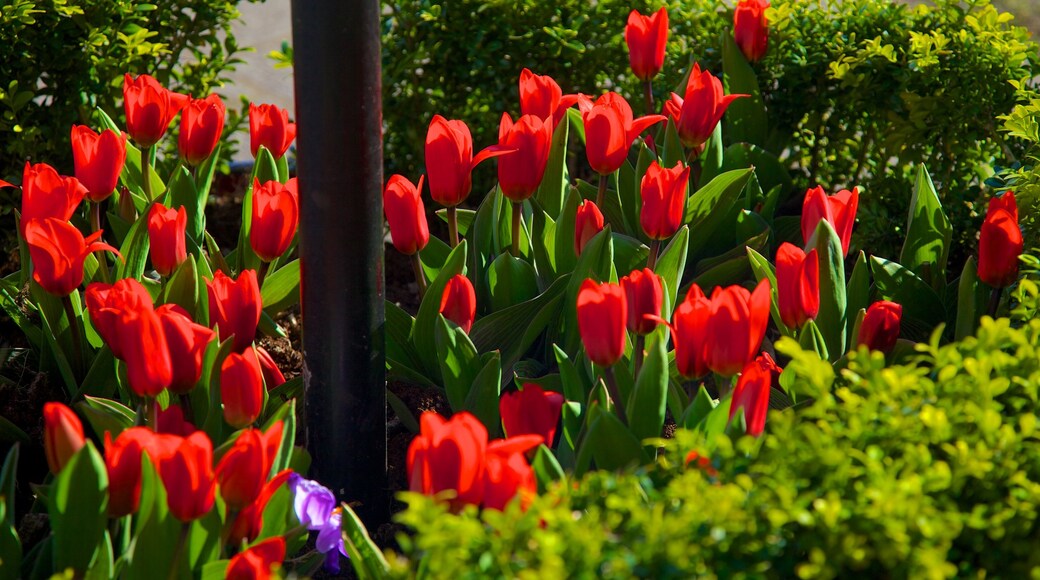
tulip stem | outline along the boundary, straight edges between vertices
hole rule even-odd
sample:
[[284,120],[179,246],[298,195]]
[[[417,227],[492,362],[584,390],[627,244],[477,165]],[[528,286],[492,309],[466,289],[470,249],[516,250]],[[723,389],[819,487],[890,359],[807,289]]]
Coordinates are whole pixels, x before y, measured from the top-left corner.
[[152,145],[142,150],[142,186],[145,198],[149,201],[149,206],[159,200],[153,198],[150,177],[152,161],[152,157],[156,145]]
[[425,277],[418,252],[415,252],[410,257],[418,288],[420,304],[427,289],[427,285]]
[[159,405],[154,397],[146,396],[144,403],[146,420],[148,425],[153,431],[158,432],[158,417]]
[[455,206],[447,206],[447,218],[449,230],[449,240],[452,248],[456,247],[459,243],[458,227],[457,220],[457,212]]
[[522,202],[518,202],[514,201],[512,205],[512,253],[513,257],[518,258],[520,257],[520,232],[522,225],[522,211],[523,209]]
[[84,365],[82,341],[82,333],[78,318],[75,313],[69,294],[62,298],[62,303],[69,325],[74,352],[72,357],[73,373],[78,380],[82,375]]
[[[101,202],[90,202],[90,215],[92,234],[101,230],[100,224]],[[107,283],[111,280],[107,262],[107,258],[104,251],[95,252],[98,261],[101,274],[101,281]]]
[[627,415],[625,408],[625,403],[622,399],[615,375],[612,366],[603,367],[603,373],[608,393],[614,403],[614,407],[618,416],[624,425],[628,426]]
[[181,393],[179,396],[179,401],[183,414],[184,419],[188,422],[194,425],[194,413],[189,393]]
[[655,239],[651,241],[649,248],[649,254],[647,262],[647,268],[651,270],[655,269],[659,255],[661,242],[660,240]]
[[644,83],[644,94],[646,105],[646,114],[650,115],[654,114],[654,101],[652,89],[652,79],[647,79]]
[[604,202],[605,193],[607,188],[607,184],[608,176],[605,174],[600,174],[596,203],[597,207],[602,211]]
[[732,378],[726,377],[714,372],[714,376],[719,402],[728,394],[732,391]]
[[189,522],[182,522],[179,538],[174,553],[171,567],[168,578],[172,580],[178,577],[178,573],[181,567],[181,561],[180,563],[191,527]]
[[270,262],[262,261],[257,272],[257,287],[262,290],[264,280],[267,274],[270,267]]
[[997,287],[992,289],[988,307],[988,313],[991,318],[996,318],[1002,296],[1002,288]]
[[641,334],[637,334],[635,339],[634,350],[634,376],[638,377],[643,362],[645,345],[645,336]]

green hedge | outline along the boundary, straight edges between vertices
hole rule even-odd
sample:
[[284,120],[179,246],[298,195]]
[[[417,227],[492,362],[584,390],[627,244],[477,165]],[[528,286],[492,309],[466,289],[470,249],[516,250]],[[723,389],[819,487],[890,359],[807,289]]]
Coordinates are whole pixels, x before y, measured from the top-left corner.
[[[1021,291],[1020,321],[984,319],[977,337],[944,346],[924,344],[904,363],[887,366],[883,356],[859,351],[840,372],[791,343],[780,347],[787,354],[798,404],[793,409],[770,413],[763,438],[719,436],[714,442],[684,431],[668,442],[656,466],[631,473],[592,472],[578,483],[566,481],[538,499],[526,513],[470,510],[456,516],[424,496],[407,495],[409,508],[398,516],[415,534],[401,537],[401,554],[388,554],[394,575],[408,578],[420,570],[432,577],[761,577],[916,577],[986,576],[1021,578],[1040,575],[1040,428],[1036,413],[1040,391],[1040,319],[1035,319],[1038,286],[1026,280]],[[718,475],[682,463],[691,448],[711,458]]]
[[[951,261],[958,262],[971,252],[979,220],[980,181],[994,161],[1003,161],[1008,153],[994,120],[1014,107],[1016,90],[1008,81],[1033,79],[1039,72],[1036,45],[1025,30],[984,0],[970,1],[968,10],[953,0],[912,7],[889,0],[775,0],[769,53],[756,67],[775,134],[774,147],[794,174],[796,189],[819,183],[829,190],[858,184],[865,189],[857,235],[859,245],[893,258],[898,252],[891,224],[903,224],[911,189],[910,168],[923,161],[932,171],[959,238]],[[500,111],[518,112],[516,81],[523,66],[558,79],[565,92],[595,93],[614,86],[641,108],[641,93],[629,70],[622,30],[629,10],[668,6],[672,32],[664,71],[655,84],[658,101],[677,86],[691,57],[719,74],[721,37],[731,31],[731,8],[714,0],[655,1],[577,0],[511,2],[406,0],[385,3],[383,30],[384,105],[386,170],[416,177],[422,170],[423,141],[430,117],[436,113],[468,122],[478,148],[495,142]],[[474,189],[485,192],[491,181],[479,182]]]

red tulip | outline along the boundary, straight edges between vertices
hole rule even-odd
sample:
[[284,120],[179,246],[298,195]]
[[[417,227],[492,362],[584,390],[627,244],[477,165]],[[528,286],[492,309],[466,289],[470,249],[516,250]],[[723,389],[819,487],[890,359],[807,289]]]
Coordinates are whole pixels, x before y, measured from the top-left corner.
[[1024,248],[1023,236],[1019,226],[1017,205],[1014,193],[1010,191],[999,197],[990,198],[987,214],[981,228],[979,244],[979,256],[977,273],[980,280],[995,288],[1002,288],[1011,285],[1017,278],[1019,258]]
[[155,431],[160,434],[175,435],[181,437],[185,437],[189,436],[198,430],[195,425],[185,419],[183,411],[181,407],[177,405],[171,405],[165,409],[159,409],[156,415],[156,422]]
[[703,376],[708,372],[707,350],[708,344],[708,322],[711,314],[712,304],[695,282],[689,290],[685,299],[673,312],[672,333],[675,346],[675,360],[680,375],[687,378],[695,378]]
[[771,292],[769,280],[764,278],[751,293],[741,286],[731,286],[726,288],[716,287],[711,298],[712,311],[708,321],[707,365],[713,371],[727,377],[736,374],[759,353],[770,314]]
[[286,482],[292,473],[292,469],[285,469],[276,474],[264,484],[258,497],[241,511],[232,523],[229,538],[230,544],[237,545],[244,541],[249,542],[254,541],[261,533],[263,526],[263,514],[269,502],[274,495]]
[[214,278],[207,281],[210,327],[218,330],[221,343],[234,335],[233,352],[242,352],[252,344],[261,315],[261,299],[256,272],[252,270],[244,270],[235,281],[219,271],[215,273]]
[[145,307],[122,311],[119,316],[117,339],[119,351],[123,356],[127,366],[127,372],[131,389],[138,395],[144,397],[156,397],[167,387],[171,385],[174,375],[173,364],[161,318],[148,303]]
[[85,445],[85,438],[81,422],[74,412],[68,407],[60,403],[54,402],[48,402],[44,404],[43,414],[45,426],[44,441],[47,462],[52,474],[58,475],[71,458]]
[[633,9],[629,15],[625,31],[625,40],[629,49],[630,65],[636,77],[647,82],[659,73],[663,65],[669,29],[667,9],[663,7],[651,16],[645,16]]
[[261,144],[278,160],[283,157],[296,136],[297,124],[288,122],[288,111],[271,104],[256,105],[250,102],[249,116],[250,136],[250,148],[252,156],[256,157]]
[[575,217],[575,255],[580,256],[584,248],[591,239],[597,234],[604,229],[604,218],[597,205],[592,200],[584,200],[578,208]]
[[816,318],[819,310],[820,295],[819,282],[819,263],[816,249],[811,250],[807,255],[801,248],[786,242],[779,247],[776,257],[776,278],[780,316],[784,324],[790,328],[800,328],[807,320]]
[[267,479],[269,467],[264,446],[259,431],[255,429],[245,429],[238,437],[217,465],[215,475],[220,487],[221,495],[231,510],[238,511],[254,501],[259,495]]
[[768,21],[765,11],[770,5],[769,0],[740,0],[734,11],[734,36],[736,43],[748,61],[753,63],[758,61],[765,55],[768,45]]
[[26,224],[34,219],[53,218],[63,221],[69,221],[80,203],[87,193],[87,189],[76,178],[60,176],[54,168],[44,163],[32,165],[27,162],[23,172],[21,216],[20,221],[21,229],[20,233],[24,236]]
[[640,223],[646,235],[652,239],[661,240],[669,238],[677,232],[685,217],[688,181],[690,169],[680,161],[671,169],[661,168],[656,160],[651,162],[641,181],[641,189],[642,207],[640,213]]
[[152,206],[148,216],[149,251],[153,267],[162,276],[169,276],[187,259],[186,240],[187,215],[184,206],[179,207],[175,210],[157,203]]
[[533,115],[547,121],[552,118],[554,128],[565,115],[566,111],[578,101],[578,95],[574,94],[564,95],[560,87],[553,78],[547,75],[536,75],[525,67],[521,73],[519,81],[519,91],[521,115]]
[[146,427],[132,427],[122,431],[113,442],[110,432],[105,432],[105,459],[109,485],[108,515],[113,518],[119,518],[136,512],[139,505],[141,490],[141,457],[146,445],[156,434]]
[[546,391],[534,383],[525,383],[522,390],[503,394],[499,403],[499,408],[505,433],[509,437],[524,435],[539,435],[547,445],[551,445],[554,439],[557,425],[560,418],[562,406],[565,400],[562,394],[552,391]]
[[498,162],[498,176],[500,187],[504,196],[513,201],[519,202],[528,198],[536,192],[542,180],[548,161],[552,138],[553,124],[534,115],[523,115],[515,125],[507,112],[502,114],[499,131],[499,147],[503,149],[515,149],[515,153],[501,157]]
[[267,580],[275,577],[272,569],[280,565],[285,558],[286,552],[285,540],[279,535],[254,545],[232,557],[228,565],[225,576],[225,580]]
[[265,386],[268,391],[277,387],[285,383],[286,379],[277,364],[268,352],[264,348],[257,346],[256,351],[261,368]]
[[502,511],[513,498],[519,496],[522,509],[526,509],[536,493],[537,485],[536,475],[524,456],[527,451],[543,443],[541,435],[522,435],[490,442],[487,448],[484,476],[483,504],[485,508]]
[[430,236],[421,193],[425,176],[420,176],[417,187],[402,175],[392,175],[383,192],[384,208],[394,247],[400,252],[406,255],[412,255],[426,247]]
[[84,239],[80,231],[66,221],[52,218],[32,219],[25,224],[25,239],[33,266],[33,279],[46,291],[54,296],[65,297],[82,284],[84,273],[84,262],[89,254],[98,251],[105,250],[121,255],[113,246],[97,241],[103,232],[99,231]]
[[126,135],[110,130],[105,130],[98,134],[85,125],[73,125],[71,132],[71,139],[76,179],[88,190],[86,195],[92,202],[99,202],[109,197],[115,190],[126,160]]
[[219,96],[213,94],[203,99],[192,99],[184,108],[181,114],[180,132],[178,138],[178,148],[181,156],[192,166],[197,166],[207,159],[213,152],[219,141],[224,128],[226,108]]
[[163,305],[156,309],[161,321],[172,364],[172,378],[169,387],[172,394],[186,394],[192,390],[201,377],[204,354],[210,341],[215,337],[215,333],[207,327],[196,323],[179,307],[174,305]]
[[152,307],[152,299],[146,288],[134,278],[123,278],[111,284],[95,282],[88,285],[84,294],[84,300],[93,326],[105,343],[108,344],[115,358],[124,359],[120,340],[122,332],[120,324],[120,316],[123,311]]
[[804,241],[806,245],[815,232],[820,221],[825,219],[831,224],[841,241],[843,253],[847,257],[852,231],[858,207],[858,187],[851,190],[843,190],[831,196],[827,196],[821,187],[818,186],[807,191],[804,199],[801,220],[801,227]]
[[643,335],[651,333],[656,328],[661,312],[663,297],[663,291],[660,279],[651,269],[647,268],[642,270],[635,270],[620,280],[620,285],[624,292],[627,304],[627,314],[626,327],[631,332]]
[[757,437],[763,432],[766,420],[771,389],[774,378],[778,376],[782,369],[775,363],[768,353],[763,353],[744,367],[733,391],[729,415],[729,420],[733,419],[739,409],[743,408],[746,425],[746,433]]
[[432,495],[448,490],[454,490],[457,496],[451,501],[453,509],[457,510],[466,504],[479,505],[483,499],[484,487],[484,464],[488,438],[487,430],[479,420],[468,412],[459,412],[447,421],[435,412],[427,411],[422,414],[420,420],[421,430],[409,446],[407,462],[411,491]]
[[127,132],[142,149],[152,146],[162,138],[176,114],[188,103],[190,97],[170,91],[159,84],[157,80],[147,74],[143,74],[134,79],[126,73],[123,86],[124,106],[127,123]]
[[425,159],[431,197],[443,206],[456,206],[466,199],[472,187],[471,172],[478,164],[486,159],[511,153],[512,150],[503,149],[496,145],[484,149],[474,157],[472,152],[473,146],[471,134],[467,126],[463,121],[446,119],[439,115],[434,115],[429,126],[425,144]]
[[871,350],[877,350],[888,354],[893,350],[899,337],[901,326],[902,306],[894,302],[882,300],[871,304],[867,310],[859,330],[857,338],[857,345],[865,345]]
[[736,94],[725,95],[721,81],[707,70],[701,71],[699,64],[695,63],[688,80],[684,95],[681,99],[676,93],[671,93],[671,100],[665,103],[665,110],[674,121],[682,144],[689,148],[696,148],[708,141],[729,105],[736,99],[750,95]]
[[258,180],[254,179],[252,203],[252,221],[249,235],[251,247],[262,260],[269,262],[279,257],[287,251],[296,232],[299,221],[299,207],[296,178],[291,178],[284,185],[276,181],[269,181],[261,185]]
[[631,107],[619,93],[610,92],[601,96],[593,104],[587,99],[579,101],[583,111],[583,118],[586,134],[586,151],[590,165],[594,171],[602,175],[608,175],[619,169],[624,162],[634,140],[651,125],[667,119],[661,115],[650,115],[634,119]]
[[589,359],[594,363],[607,367],[612,365],[623,356],[626,343],[627,306],[624,292],[619,285],[607,283],[598,284],[591,279],[586,279],[582,284],[577,297],[577,315],[579,332]]
[[230,353],[222,364],[220,388],[224,419],[231,427],[242,428],[255,422],[261,413],[264,393],[262,372],[256,355],[251,348],[242,353]]
[[199,431],[186,438],[181,438],[175,451],[159,462],[159,470],[166,491],[170,513],[181,522],[188,523],[201,517],[212,509],[214,502],[214,476],[212,468],[212,445],[208,436],[204,432]]
[[467,277],[460,274],[451,278],[445,287],[441,299],[440,312],[447,319],[453,322],[468,334],[474,321],[476,313],[476,300],[474,287]]

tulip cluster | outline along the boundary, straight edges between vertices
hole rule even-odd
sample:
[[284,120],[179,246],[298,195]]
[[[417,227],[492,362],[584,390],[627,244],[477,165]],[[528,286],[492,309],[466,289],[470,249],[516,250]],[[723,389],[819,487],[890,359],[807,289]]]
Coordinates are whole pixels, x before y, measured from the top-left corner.
[[535,474],[523,455],[545,441],[541,435],[524,434],[489,442],[487,429],[477,418],[466,412],[461,412],[446,420],[437,413],[428,411],[420,417],[421,431],[409,446],[407,462],[411,491],[433,496],[446,491],[453,491],[454,495],[450,501],[453,510],[457,511],[466,505],[475,505],[502,511],[514,497],[519,497],[521,507],[526,509],[536,492]]

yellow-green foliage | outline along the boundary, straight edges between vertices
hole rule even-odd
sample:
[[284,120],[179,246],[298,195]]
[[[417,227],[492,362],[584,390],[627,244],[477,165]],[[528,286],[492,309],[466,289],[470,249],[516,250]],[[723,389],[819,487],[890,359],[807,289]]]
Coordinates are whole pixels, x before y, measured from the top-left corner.
[[[432,577],[725,577],[899,577],[932,578],[981,575],[1022,579],[1040,573],[1040,440],[1036,412],[1040,381],[1040,320],[986,319],[975,337],[944,346],[923,345],[913,362],[887,367],[881,354],[855,353],[838,373],[792,343],[781,347],[793,360],[788,364],[801,403],[793,409],[770,413],[764,437],[705,441],[685,432],[669,442],[657,465],[631,474],[592,473],[579,482],[565,482],[538,499],[528,511],[446,513],[446,507],[421,496],[406,496],[410,507],[398,517],[415,531],[390,558],[394,575],[407,578],[422,571]],[[717,477],[682,462],[691,448],[711,456]],[[1019,292],[1022,302],[1034,302],[1035,292]]]

